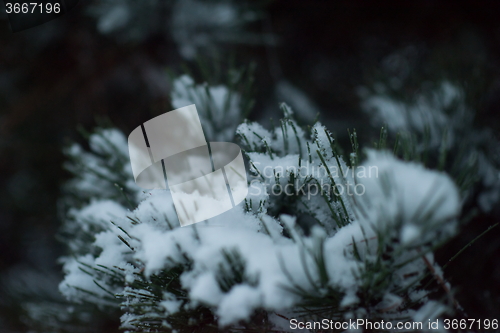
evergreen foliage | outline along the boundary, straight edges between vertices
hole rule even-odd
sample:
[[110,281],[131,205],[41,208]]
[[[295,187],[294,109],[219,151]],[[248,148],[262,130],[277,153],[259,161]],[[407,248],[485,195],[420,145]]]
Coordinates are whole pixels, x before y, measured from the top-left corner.
[[355,129],[350,131],[350,149],[342,148],[331,133],[318,122],[311,126],[302,126],[295,120],[293,112],[285,103],[281,105],[283,117],[271,131],[254,122],[245,121],[238,126],[243,113],[249,108],[248,94],[236,90],[232,84],[213,86],[196,84],[188,75],[174,79],[172,97],[173,107],[196,103],[208,138],[231,140],[234,129],[247,158],[249,174],[249,194],[241,205],[217,217],[180,229],[169,191],[144,191],[135,186],[130,170],[125,135],[116,129],[98,129],[89,136],[90,152],[77,145],[70,146],[66,152],[71,161],[67,166],[76,176],[66,187],[64,236],[69,252],[64,261],[65,278],[59,289],[74,306],[75,312],[93,305],[95,311],[112,315],[121,311],[121,327],[127,332],[188,332],[289,331],[289,319],[312,320],[365,318],[373,321],[400,322],[431,319],[463,312],[432,253],[459,230],[462,204],[478,176],[473,165],[462,174],[441,172],[448,169],[447,156],[450,147],[445,140],[437,144],[424,144],[432,140],[424,130],[423,143],[418,135],[400,134],[393,138],[384,126],[374,148],[361,148]]

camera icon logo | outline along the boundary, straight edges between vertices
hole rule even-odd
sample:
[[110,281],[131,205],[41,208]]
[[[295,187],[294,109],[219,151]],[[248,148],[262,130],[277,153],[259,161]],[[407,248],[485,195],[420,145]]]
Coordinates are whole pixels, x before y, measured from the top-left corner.
[[226,142],[207,142],[205,138],[196,107],[194,104],[171,111],[151,119],[131,132],[128,139],[128,146],[134,179],[137,185],[146,189],[167,189],[167,183],[172,196],[174,204],[181,226],[197,223],[224,213],[243,201],[248,193],[248,186],[245,166],[241,150],[237,144]]

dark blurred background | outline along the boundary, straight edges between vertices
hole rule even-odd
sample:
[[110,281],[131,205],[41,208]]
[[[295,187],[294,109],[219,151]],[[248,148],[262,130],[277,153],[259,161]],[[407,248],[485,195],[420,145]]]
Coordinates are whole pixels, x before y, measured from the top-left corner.
[[[57,258],[64,253],[64,246],[55,239],[59,226],[58,201],[61,186],[70,176],[62,167],[64,160],[62,149],[68,141],[84,142],[77,130],[78,125],[90,131],[102,118],[127,132],[154,115],[168,111],[170,85],[165,69],[181,74],[185,66],[197,69],[196,57],[222,63],[233,55],[237,66],[255,63],[255,106],[250,118],[266,121],[270,117],[278,117],[278,102],[301,103],[293,96],[305,96],[307,112],[299,114],[307,123],[320,111],[320,119],[343,139],[347,128],[356,127],[366,142],[378,134],[370,125],[370,116],[360,111],[359,86],[369,86],[388,73],[384,66],[393,54],[402,54],[407,64],[407,72],[402,91],[410,94],[419,91],[422,81],[448,78],[465,85],[469,105],[476,111],[475,126],[492,128],[496,137],[500,128],[500,1],[361,1],[276,0],[248,2],[243,9],[254,14],[242,27],[231,25],[213,31],[208,43],[193,46],[183,45],[195,35],[204,33],[204,27],[184,27],[174,19],[183,13],[176,1],[158,1],[158,9],[150,9],[159,23],[140,30],[127,31],[128,27],[144,24],[132,18],[128,23],[109,28],[114,18],[106,18],[106,4],[114,1],[82,1],[74,9],[64,16],[40,26],[18,33],[10,32],[2,2],[0,10],[0,274],[5,280],[26,269],[50,280],[48,288],[56,288],[61,276]],[[446,272],[459,300],[471,318],[492,318],[500,313],[500,227],[490,232],[466,251]],[[498,210],[477,216],[438,256],[441,264],[498,219]],[[6,301],[10,284],[5,284],[0,291],[0,328],[1,332],[27,331],[22,307]],[[217,38],[224,29],[235,33],[229,38]]]

